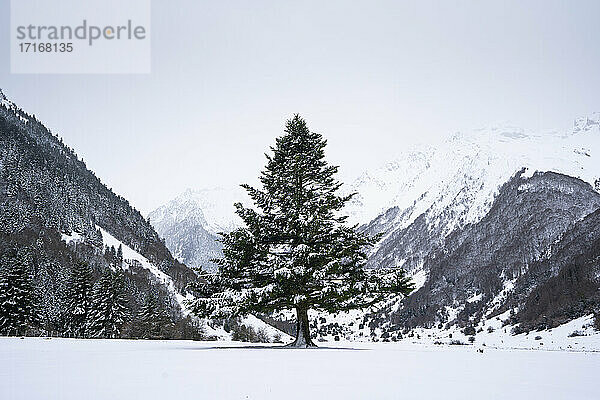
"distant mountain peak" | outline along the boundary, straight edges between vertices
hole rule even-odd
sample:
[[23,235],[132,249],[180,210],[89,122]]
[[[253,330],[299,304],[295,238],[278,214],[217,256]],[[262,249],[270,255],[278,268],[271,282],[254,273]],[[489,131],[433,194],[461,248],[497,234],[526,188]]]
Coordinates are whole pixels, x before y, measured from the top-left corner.
[[215,235],[221,232],[228,232],[240,226],[241,222],[235,213],[234,202],[245,201],[245,193],[239,188],[214,187],[207,189],[187,189],[181,194],[149,214],[150,220],[159,232],[164,231],[166,227],[187,220],[193,220],[204,228],[208,232]]
[[575,119],[573,133],[575,134],[583,132],[589,131],[595,128],[597,129],[600,128],[600,112],[595,112],[590,115],[582,117]]

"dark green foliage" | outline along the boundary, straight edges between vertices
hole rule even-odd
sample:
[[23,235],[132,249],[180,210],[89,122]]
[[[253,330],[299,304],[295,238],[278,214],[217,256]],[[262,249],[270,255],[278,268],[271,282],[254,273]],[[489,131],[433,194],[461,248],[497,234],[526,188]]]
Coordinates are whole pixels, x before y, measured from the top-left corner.
[[67,336],[83,337],[87,336],[86,328],[88,321],[89,314],[92,302],[92,277],[90,268],[86,263],[78,262],[73,267],[69,281],[67,299]]
[[472,326],[466,326],[463,331],[464,335],[469,336],[474,336],[476,333],[476,331],[474,327]]
[[256,209],[247,208],[238,203],[234,206],[246,226],[222,236],[224,258],[215,261],[219,266],[218,274],[207,278],[210,282],[197,288],[199,298],[190,305],[200,315],[222,317],[245,314],[251,312],[269,312],[281,309],[296,309],[298,318],[298,337],[309,342],[307,310],[313,309],[333,312],[368,307],[394,295],[410,293],[412,286],[401,269],[383,268],[367,271],[364,267],[367,258],[366,251],[378,239],[359,233],[356,228],[345,225],[347,217],[341,213],[343,206],[353,197],[337,195],[341,185],[335,178],[338,168],[327,164],[324,152],[326,141],[320,134],[311,132],[302,118],[296,116],[286,124],[285,134],[277,139],[260,178],[262,190],[243,185],[252,199]]
[[33,326],[37,319],[35,313],[34,291],[28,269],[27,258],[23,253],[13,256],[6,254],[0,260],[0,334],[5,335],[24,335]]
[[123,255],[122,246],[120,243],[116,253],[116,260],[118,264],[120,267],[123,262]]
[[231,340],[243,342],[262,343],[269,343],[270,339],[264,329],[261,328],[257,330],[250,326],[244,325],[246,324],[241,324],[236,321],[230,326],[232,333]]
[[169,317],[163,304],[162,305],[154,293],[151,292],[146,295],[145,301],[139,311],[138,319],[139,329],[141,329],[141,337],[149,339],[157,339],[168,338],[173,327],[173,324]]
[[89,315],[87,330],[88,335],[92,337],[112,338],[116,338],[120,337],[122,326],[126,321],[129,314],[124,281],[122,273],[109,271],[104,274],[94,286],[92,298],[92,306]]

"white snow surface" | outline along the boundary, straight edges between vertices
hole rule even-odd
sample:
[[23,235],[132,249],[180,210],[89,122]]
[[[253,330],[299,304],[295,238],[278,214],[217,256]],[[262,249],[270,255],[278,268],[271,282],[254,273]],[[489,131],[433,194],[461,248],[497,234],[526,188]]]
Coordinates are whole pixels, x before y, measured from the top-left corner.
[[597,379],[600,368],[600,353],[528,350],[505,350],[485,348],[481,354],[476,346],[435,346],[407,343],[321,343],[321,349],[287,349],[228,342],[221,342],[16,338],[2,337],[0,343],[0,398],[15,400],[44,399],[48,400],[113,399],[312,399],[464,399],[473,398],[496,399],[598,399]]
[[144,268],[150,271],[158,281],[164,285],[174,296],[181,307],[182,311],[187,314],[188,311],[184,303],[184,300],[191,299],[190,294],[186,297],[177,291],[171,277],[162,271],[155,265],[139,253],[117,239],[100,226],[96,226],[101,232],[104,246],[114,246],[115,249],[122,245],[123,259],[124,260],[123,267],[124,269],[128,268],[128,263],[137,261]]
[[61,234],[61,239],[67,243],[68,244],[72,242],[78,242],[82,241],[82,236],[81,234],[74,231],[73,230],[70,234],[62,233]]
[[[503,326],[503,321],[509,317],[509,311],[496,317],[481,322],[474,328],[478,331],[474,338],[473,345],[478,348],[488,348],[522,350],[571,351],[583,351],[600,352],[600,332],[595,330],[592,325],[593,321],[593,314],[578,318],[552,329],[512,335],[511,331],[515,327],[511,325]],[[470,343],[469,336],[463,334],[458,327],[454,326],[447,330],[435,329],[415,328],[411,336],[403,339],[405,343],[428,345],[439,344],[448,345],[454,340],[466,344]]]

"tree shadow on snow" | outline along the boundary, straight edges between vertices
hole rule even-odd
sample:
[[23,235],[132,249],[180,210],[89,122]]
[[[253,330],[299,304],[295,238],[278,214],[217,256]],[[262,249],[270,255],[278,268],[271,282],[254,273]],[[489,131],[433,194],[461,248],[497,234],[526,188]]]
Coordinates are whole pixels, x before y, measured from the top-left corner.
[[178,348],[184,350],[266,350],[311,350],[315,351],[322,350],[340,350],[355,351],[370,350],[366,349],[347,347],[332,347],[328,346],[318,347],[305,348],[289,347],[285,345],[260,345],[248,346],[240,345],[238,346],[201,346],[195,347],[191,346],[187,346]]

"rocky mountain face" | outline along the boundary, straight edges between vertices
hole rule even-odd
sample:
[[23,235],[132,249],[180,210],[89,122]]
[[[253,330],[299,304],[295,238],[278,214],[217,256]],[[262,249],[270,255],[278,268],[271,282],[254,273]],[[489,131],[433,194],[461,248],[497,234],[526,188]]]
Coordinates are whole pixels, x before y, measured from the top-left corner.
[[[476,323],[482,318],[498,315],[509,309],[519,309],[520,305],[533,301],[550,279],[560,274],[562,267],[554,262],[567,250],[560,250],[567,246],[570,257],[591,253],[597,228],[585,218],[600,208],[600,194],[588,184],[578,179],[551,172],[546,172],[527,177],[518,174],[501,187],[488,213],[478,222],[455,231],[425,256],[424,267],[429,276],[421,288],[404,301],[402,306],[391,317],[392,325],[409,328],[419,326],[432,327],[442,323],[456,323],[463,327]],[[555,326],[568,317],[555,309],[551,318],[541,307],[536,310],[520,308],[519,321],[525,324],[533,324],[542,314],[546,315],[548,326]],[[575,236],[594,235],[574,246]],[[553,308],[547,302],[546,309]]]
[[559,240],[551,245],[548,256],[531,263],[527,272],[519,281],[520,289],[508,298],[508,306],[520,309],[512,321],[519,324],[521,329],[542,329],[555,326],[583,315],[598,312],[600,305],[600,210],[597,210],[578,222],[564,233]]
[[218,240],[219,232],[229,232],[241,224],[234,211],[234,203],[245,199],[245,193],[240,189],[213,188],[213,189],[193,191],[189,189],[181,195],[155,210],[149,214],[149,220],[161,237],[165,237],[165,243],[178,260],[191,267],[214,271],[216,267],[211,260],[221,256],[221,244]]
[[[195,273],[174,258],[149,222],[123,198],[104,185],[75,153],[33,116],[21,110],[0,92],[0,256],[14,252],[23,253],[35,283],[42,306],[46,328],[60,332],[65,305],[65,296],[69,276],[75,264],[84,260],[93,269],[95,281],[105,270],[124,269],[127,281],[130,313],[133,319],[147,293],[159,292],[162,304],[174,319],[182,319],[181,300],[185,294],[186,285],[196,277]],[[116,257],[115,247],[121,247],[125,257]]]

